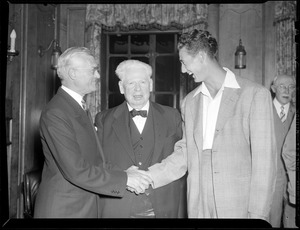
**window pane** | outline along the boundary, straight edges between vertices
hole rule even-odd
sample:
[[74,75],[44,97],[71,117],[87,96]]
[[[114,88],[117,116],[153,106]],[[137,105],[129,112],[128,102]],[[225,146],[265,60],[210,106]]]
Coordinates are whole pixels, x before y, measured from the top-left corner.
[[109,35],[109,52],[112,54],[126,54],[128,51],[128,35],[123,35],[119,36],[115,35],[111,35],[110,37]]
[[156,37],[156,52],[159,53],[174,53],[175,48],[174,45],[174,34],[157,34]]
[[138,60],[143,62],[149,64],[149,58],[145,57],[133,57],[130,59]]
[[119,92],[119,90],[118,83],[119,79],[115,73],[115,71],[117,67],[122,61],[127,60],[127,57],[113,57],[109,58],[109,72],[108,79],[109,91],[112,92]]
[[155,97],[155,102],[159,103],[160,104],[168,106],[173,107],[173,95],[167,94],[156,94]]
[[124,100],[124,95],[120,93],[116,94],[110,94],[109,97],[108,108],[112,108],[113,107],[121,104]]
[[173,92],[179,88],[180,76],[179,77],[180,69],[180,63],[179,63],[177,55],[175,56],[158,56],[156,59],[155,87],[155,91],[169,91]]
[[149,35],[131,35],[131,53],[134,54],[145,54],[149,52]]

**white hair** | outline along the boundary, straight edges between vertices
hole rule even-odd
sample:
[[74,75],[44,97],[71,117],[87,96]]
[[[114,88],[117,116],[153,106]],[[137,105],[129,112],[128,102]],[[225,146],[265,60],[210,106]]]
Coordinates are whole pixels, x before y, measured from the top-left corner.
[[73,58],[79,56],[84,56],[86,60],[87,59],[93,59],[93,56],[91,52],[88,48],[84,47],[71,47],[69,48],[63,52],[63,54],[59,56],[58,60],[58,64],[57,73],[59,78],[64,79],[67,74],[69,66],[73,63],[72,62]]
[[273,80],[272,83],[272,85],[276,85],[276,82],[278,78],[283,77],[289,77],[295,81],[293,82],[297,81],[294,79],[296,78],[291,75],[283,74],[279,75],[276,75]]
[[126,60],[121,62],[117,67],[115,72],[119,79],[122,81],[122,80],[125,76],[128,69],[132,68],[136,68],[140,67],[145,69],[145,72],[149,78],[152,76],[152,68],[149,64],[142,62],[138,60],[137,60],[129,59],[131,60]]

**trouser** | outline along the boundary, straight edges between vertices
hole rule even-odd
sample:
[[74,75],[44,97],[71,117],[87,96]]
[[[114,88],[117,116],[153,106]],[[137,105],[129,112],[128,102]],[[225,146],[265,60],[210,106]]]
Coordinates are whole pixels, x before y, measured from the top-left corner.
[[287,180],[285,174],[281,174],[283,175],[278,175],[277,178],[276,182],[275,189],[271,206],[269,218],[269,222],[272,226],[273,227],[280,228],[281,226],[283,211],[283,203],[284,195],[286,191],[287,184]]
[[294,204],[289,203],[287,199],[284,199],[284,205],[283,222],[283,227],[286,228],[297,228],[296,223],[296,208]]

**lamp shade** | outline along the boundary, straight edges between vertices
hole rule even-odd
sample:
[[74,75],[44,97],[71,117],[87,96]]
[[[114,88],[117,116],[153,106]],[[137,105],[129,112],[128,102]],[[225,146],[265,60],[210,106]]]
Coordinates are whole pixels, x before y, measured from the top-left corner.
[[53,69],[57,69],[58,59],[61,54],[62,53],[57,41],[54,41],[54,47],[52,51],[51,60],[51,68]]
[[235,54],[235,69],[245,69],[246,67],[246,52],[243,45],[242,44],[241,38],[239,41],[239,45],[237,47]]

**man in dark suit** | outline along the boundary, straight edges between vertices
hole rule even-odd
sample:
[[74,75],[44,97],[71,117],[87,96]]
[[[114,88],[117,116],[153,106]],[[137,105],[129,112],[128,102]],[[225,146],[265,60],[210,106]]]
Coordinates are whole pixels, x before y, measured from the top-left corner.
[[[120,105],[97,114],[95,119],[98,136],[103,147],[105,156],[109,164],[115,165],[119,170],[123,170],[133,165],[142,170],[146,170],[152,165],[159,162],[173,152],[173,148],[176,141],[182,137],[181,118],[180,113],[176,109],[149,101],[150,93],[153,87],[151,78],[152,72],[151,66],[143,62],[136,60],[126,60],[119,64],[115,72],[120,79],[119,84],[120,93],[124,94],[126,100]],[[109,218],[178,218],[186,216],[186,198],[185,177],[184,177],[168,185],[153,191],[151,187],[143,194],[138,194],[127,192],[126,191],[123,198],[106,197],[100,200],[104,202],[102,217]]]
[[95,90],[97,82],[100,78],[95,60],[88,49],[84,47],[73,47],[68,49],[59,57],[57,73],[61,80],[62,86],[55,95],[42,112],[40,120],[40,132],[45,160],[43,170],[41,183],[37,195],[34,214],[34,218],[95,218],[99,217],[100,204],[100,198],[99,194],[104,194],[108,196],[123,197],[126,192],[126,185],[131,190],[142,192],[149,186],[150,181],[148,177],[134,168],[130,168],[126,170],[113,171],[106,166],[101,146],[99,143],[89,112],[85,110],[85,104],[82,100],[85,95]]
[[272,204],[270,214],[270,224],[274,227],[281,227],[283,212],[283,205],[284,197],[287,198],[286,194],[287,182],[287,174],[282,156],[282,150],[283,144],[291,124],[295,113],[295,108],[291,103],[294,96],[296,87],[295,83],[295,79],[291,76],[287,75],[279,75],[274,78],[271,88],[272,91],[275,95],[273,102],[274,123],[276,140],[277,144],[277,174],[276,185]]

